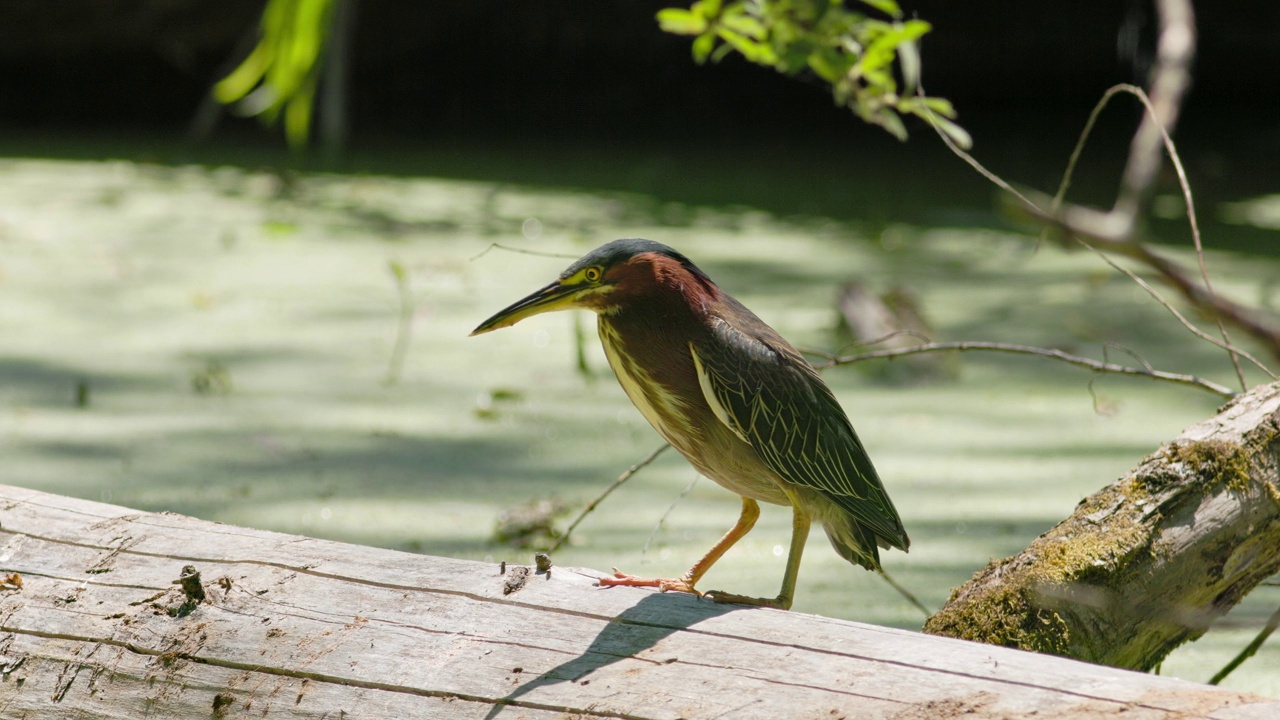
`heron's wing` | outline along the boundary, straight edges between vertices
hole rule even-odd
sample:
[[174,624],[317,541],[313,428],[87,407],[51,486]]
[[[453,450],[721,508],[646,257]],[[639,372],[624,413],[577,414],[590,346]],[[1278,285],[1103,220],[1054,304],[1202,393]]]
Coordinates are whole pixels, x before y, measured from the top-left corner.
[[837,400],[815,371],[793,347],[746,310],[751,322],[750,331],[743,331],[721,318],[712,319],[713,342],[690,343],[703,393],[719,420],[755,449],[767,466],[787,482],[821,491],[889,545],[906,551],[909,542],[901,521],[866,452]]

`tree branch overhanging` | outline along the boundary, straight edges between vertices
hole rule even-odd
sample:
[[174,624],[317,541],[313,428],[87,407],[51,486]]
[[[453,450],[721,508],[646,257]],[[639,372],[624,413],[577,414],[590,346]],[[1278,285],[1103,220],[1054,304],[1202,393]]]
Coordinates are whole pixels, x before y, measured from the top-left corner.
[[986,351],[1038,356],[1053,359],[1101,373],[1122,374],[1199,388],[1227,398],[1235,397],[1235,393],[1223,385],[1191,375],[1160,371],[1148,366],[1140,368],[1096,360],[1054,349],[993,342],[969,341],[928,343],[905,348],[888,349],[843,356],[813,353],[825,358],[828,362],[815,364],[818,369],[876,359],[888,359],[925,353],[942,352]]
[[607,496],[630,479],[635,474],[650,464],[671,445],[664,443],[622,473],[595,498],[586,505],[565,531],[547,551],[549,554],[554,552],[567,543],[574,530]]
[[[1280,358],[1280,327],[1255,311],[1215,294],[1209,280],[1192,195],[1179,155],[1170,137],[1188,86],[1196,36],[1193,11],[1189,0],[1156,0],[1159,22],[1157,60],[1151,75],[1150,95],[1134,85],[1122,84],[1110,88],[1095,107],[1073,151],[1056,194],[1052,198],[1032,191],[1020,191],[991,171],[940,131],[938,136],[950,150],[994,184],[1019,201],[1019,209],[1036,222],[1059,230],[1065,238],[1085,239],[1097,249],[1132,258],[1153,269],[1195,307],[1210,315],[1216,321],[1242,386],[1247,385],[1236,356],[1238,352],[1227,335],[1224,321],[1240,328],[1266,346],[1274,357]],[[1132,142],[1118,197],[1110,211],[1063,203],[1079,157],[1102,110],[1117,93],[1133,94],[1147,110]],[[1141,220],[1147,213],[1164,151],[1169,153],[1186,201],[1188,218],[1204,284],[1195,283],[1188,271],[1136,239]]]

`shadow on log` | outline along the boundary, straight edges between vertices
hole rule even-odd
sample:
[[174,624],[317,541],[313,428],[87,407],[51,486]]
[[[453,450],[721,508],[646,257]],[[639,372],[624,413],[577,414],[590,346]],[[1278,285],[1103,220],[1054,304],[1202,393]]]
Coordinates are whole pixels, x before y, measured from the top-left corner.
[[1280,383],[1260,386],[1228,403],[1215,417],[1191,427],[1145,460],[1129,475],[1081,502],[1074,513],[1017,555],[992,563],[954,593],[950,601],[924,625],[928,633],[1042,652],[1136,670],[1151,670],[1177,646],[1198,637],[1258,584],[1280,570]]
[[[55,720],[65,718],[371,718],[547,720],[558,718],[702,719],[857,718],[861,720],[992,720],[996,718],[1165,720],[1258,720],[1280,717],[1280,700],[1011,649],[777,610],[718,605],[686,595],[633,588],[596,588],[594,571],[466,562],[235,527],[172,514],[144,512],[0,485],[0,570],[9,577],[0,587],[0,718]],[[523,583],[506,582],[517,568],[525,570]]]

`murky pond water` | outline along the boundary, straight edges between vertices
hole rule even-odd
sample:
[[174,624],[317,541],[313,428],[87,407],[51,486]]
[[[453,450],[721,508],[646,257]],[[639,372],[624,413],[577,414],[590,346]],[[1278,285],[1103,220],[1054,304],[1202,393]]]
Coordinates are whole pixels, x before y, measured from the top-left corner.
[[[502,510],[544,497],[578,508],[661,442],[615,384],[595,341],[591,318],[552,314],[476,339],[466,335],[481,319],[553,278],[569,260],[510,252],[491,244],[575,256],[614,237],[644,236],[676,246],[800,347],[831,351],[841,346],[834,301],[841,284],[858,279],[881,291],[900,284],[918,296],[939,337],[1058,347],[1098,357],[1107,343],[1122,344],[1158,368],[1232,382],[1223,354],[1189,336],[1153,300],[1088,255],[1034,246],[1023,234],[950,222],[869,226],[817,217],[783,218],[759,210],[677,204],[643,196],[440,179],[302,174],[112,162],[0,160],[0,481],[150,510],[169,510],[230,523],[463,558],[522,560],[523,553],[489,541]],[[887,553],[885,567],[933,608],[989,559],[1014,552],[1178,431],[1212,413],[1220,398],[1198,390],[1106,376],[1032,358],[965,355],[951,381],[887,384],[851,367],[825,372],[881,471],[913,539],[911,554]],[[652,574],[682,572],[736,517],[739,502],[669,453],[615,493],[585,520],[556,563]],[[802,567],[796,610],[915,629],[921,617],[877,577],[843,563],[817,534]],[[714,568],[704,585],[760,595],[776,593],[790,527],[787,510],[767,507],[758,527]],[[1202,681],[1241,647],[1280,600],[1276,587],[1263,587],[1208,637],[1170,657],[1164,672]],[[1280,263],[1216,252],[1209,257],[1218,288],[1248,303],[1266,302]],[[1273,641],[1228,684],[1280,696],[1280,644]],[[392,359],[402,327],[409,333],[401,365]],[[578,331],[584,331],[587,374],[578,370]],[[392,264],[404,269],[403,293]]]

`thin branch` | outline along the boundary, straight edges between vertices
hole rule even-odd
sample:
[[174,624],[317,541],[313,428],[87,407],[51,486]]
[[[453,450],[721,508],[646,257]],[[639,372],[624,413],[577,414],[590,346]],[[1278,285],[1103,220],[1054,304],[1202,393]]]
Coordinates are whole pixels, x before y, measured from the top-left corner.
[[645,555],[648,551],[651,542],[657,533],[671,513],[677,506],[694,488],[702,476],[696,473],[693,479],[679,495],[672,502],[654,526],[642,547],[641,551],[641,555]]
[[1274,380],[1279,378],[1263,364],[1249,353],[1234,346],[1219,340],[1202,331],[1192,323],[1166,300],[1148,283],[1143,280],[1135,273],[1120,265],[1098,249],[1078,237],[1077,242],[1097,254],[1100,258],[1114,269],[1124,274],[1145,290],[1168,311],[1188,330],[1202,339],[1248,360]]
[[1103,362],[1053,349],[992,342],[961,341],[953,342],[930,343],[913,347],[875,351],[848,356],[833,356],[814,353],[827,358],[827,363],[815,364],[818,369],[880,358],[892,358],[925,353],[953,351],[987,351],[1029,355],[1053,359],[1097,372],[1128,375],[1199,388],[1227,398],[1235,397],[1235,392],[1224,386],[1192,375],[1180,374]]
[[1149,113],[1145,116],[1131,142],[1129,158],[1124,172],[1122,188],[1115,207],[1116,212],[1126,215],[1134,222],[1141,213],[1151,195],[1161,164],[1160,148],[1170,129],[1176,126],[1183,98],[1190,83],[1190,66],[1195,53],[1196,36],[1194,18],[1190,0],[1156,0],[1159,25],[1155,62],[1150,81],[1152,101],[1148,104]]
[[[1213,289],[1205,260],[1204,251],[1193,195],[1187,175],[1179,153],[1165,125],[1158,125],[1161,140],[1175,170],[1183,195],[1187,217],[1206,294],[1215,304],[1220,300]],[[1240,364],[1238,354],[1231,342],[1221,313],[1216,313],[1214,318],[1227,349],[1243,392],[1249,388]],[[1157,111],[1152,102],[1141,90],[1137,89],[1136,95],[1148,111],[1147,118],[1156,115]],[[1164,34],[1169,34],[1167,29]]]
[[[949,149],[985,177],[1018,199],[1026,208],[1033,219],[1054,226],[1071,235],[1088,237],[1097,248],[1136,259],[1155,269],[1193,305],[1228,320],[1267,345],[1280,357],[1280,329],[1272,327],[1257,318],[1254,311],[1215,294],[1194,283],[1180,266],[1141,243],[1118,234],[1118,226],[1126,224],[1115,220],[1113,214],[1079,206],[1068,206],[1055,214],[1043,209],[1037,199],[1052,206],[1053,200],[1039,193],[1017,191],[1007,182],[981,164],[976,158],[956,146],[940,131],[939,136]],[[1220,347],[1245,356],[1235,345],[1216,342]],[[1147,290],[1164,305],[1170,307],[1148,284]],[[1274,374],[1264,368],[1264,372],[1274,378]]]
[[1277,608],[1259,634],[1226,665],[1207,682],[1211,685],[1217,685],[1246,660],[1254,655],[1269,637],[1280,625],[1280,608]]
[[1074,177],[1076,167],[1099,116],[1113,97],[1121,91],[1122,85],[1116,85],[1106,90],[1100,100],[1096,103],[1087,120],[1068,159],[1067,166],[1060,181],[1058,189],[1049,205],[1048,215],[1056,217],[1059,213],[1062,203]]
[[573,255],[516,248],[500,244],[495,242],[490,244],[482,251],[469,259],[468,262],[472,262],[488,254],[491,250],[498,249],[520,254],[524,254],[545,257],[553,257],[571,259],[577,259],[578,255]]
[[1157,59],[1151,75],[1151,97],[1137,86],[1122,84],[1108,89],[1092,112],[1071,156],[1058,191],[1050,205],[1049,215],[1056,217],[1082,151],[1101,111],[1117,93],[1127,92],[1139,98],[1148,110],[1132,140],[1119,196],[1112,211],[1105,215],[1109,233],[1116,238],[1133,238],[1138,218],[1151,194],[1160,166],[1162,144],[1180,168],[1168,134],[1178,120],[1183,97],[1190,82],[1190,66],[1195,53],[1196,35],[1193,11],[1189,0],[1156,0],[1159,19],[1159,36],[1157,42]]
[[877,571],[881,578],[895,590],[912,605],[919,610],[925,615],[926,619],[932,615],[932,612],[920,602],[916,596],[895,580],[882,568]]
[[[1057,192],[1053,197],[1047,213],[1048,217],[1057,218],[1061,216],[1061,205],[1072,179],[1076,165],[1099,115],[1115,95],[1122,93],[1131,94],[1141,102],[1146,110],[1142,131],[1156,133],[1175,170],[1183,196],[1188,221],[1204,286],[1205,302],[1215,308],[1224,303],[1213,290],[1204,255],[1203,244],[1194,203],[1194,197],[1180,155],[1166,127],[1158,121],[1159,112],[1153,102],[1141,88],[1126,84],[1119,84],[1108,89],[1092,111],[1072,153]],[[1095,215],[1094,220],[1105,219],[1110,241],[1135,247],[1127,254],[1140,256],[1155,255],[1148,250],[1137,250],[1141,244],[1132,239],[1137,217],[1130,214],[1137,212],[1138,202],[1125,199],[1145,192],[1145,188],[1131,187],[1128,183],[1136,179],[1126,174],[1125,196],[1118,200],[1114,209],[1100,218]],[[1226,330],[1222,312],[1216,312],[1215,319],[1242,388],[1248,388],[1237,354]],[[1179,268],[1162,258],[1159,265],[1183,278],[1181,283],[1173,283],[1180,289],[1193,287]],[[1135,136],[1134,149],[1140,144]],[[1136,162],[1131,152],[1131,163]]]
[[1143,368],[1149,371],[1154,371],[1154,367],[1146,359],[1136,352],[1131,349],[1117,343],[1111,342],[1105,342],[1102,347],[1105,362],[1110,362],[1109,354],[1109,350],[1113,348],[1118,351],[1128,355],[1141,364]]
[[671,445],[664,444],[653,451],[643,459],[625,471],[599,495],[589,503],[574,520],[560,537],[556,541],[547,552],[552,553],[567,542],[572,533],[584,518],[594,510],[606,497],[623,484],[639,471],[651,463]]
[[[930,125],[948,148],[981,175],[991,182],[1022,202],[1034,215],[1042,212],[1039,206],[998,175],[988,169],[972,155],[954,143],[948,135],[935,123],[931,121]],[[922,86],[917,86],[917,94],[923,98],[924,91]],[[926,107],[926,111],[932,120],[933,112]]]
[[[1205,289],[1191,279],[1183,268],[1170,259],[1135,241],[1115,239],[1108,228],[1109,222],[1108,215],[1088,208],[1069,206],[1055,217],[1041,211],[1031,213],[1036,220],[1050,224],[1073,236],[1076,241],[1102,255],[1103,251],[1131,258],[1143,263],[1155,271],[1193,306],[1215,316],[1227,320],[1267,346],[1276,357],[1280,357],[1280,328],[1269,325],[1258,317],[1256,310],[1245,307]],[[1216,341],[1216,345],[1245,358],[1246,354],[1233,344]],[[1148,285],[1146,290],[1158,299],[1158,293]],[[1170,308],[1167,302],[1160,298],[1162,304]],[[1267,375],[1275,377],[1268,369]]]
[[[1175,125],[1189,80],[1189,68],[1195,49],[1194,17],[1189,0],[1156,0],[1160,24],[1156,61],[1151,78],[1151,96],[1136,86],[1124,84],[1111,87],[1095,107],[1071,155],[1058,191],[1051,199],[1028,192],[1020,192],[953,143],[942,131],[937,133],[947,147],[986,178],[1018,199],[1038,221],[1057,227],[1071,235],[1091,238],[1103,249],[1140,260],[1159,272],[1196,307],[1212,312],[1222,333],[1224,344],[1242,387],[1247,387],[1236,349],[1226,332],[1223,320],[1233,323],[1257,339],[1268,344],[1275,356],[1280,357],[1280,328],[1273,327],[1256,317],[1254,312],[1215,294],[1209,281],[1193,199],[1181,160],[1168,132]],[[1112,210],[1108,213],[1075,205],[1061,206],[1080,156],[1102,110],[1117,93],[1128,92],[1138,98],[1147,110],[1131,144],[1120,193]],[[1149,200],[1160,165],[1162,144],[1172,160],[1184,197],[1204,285],[1193,283],[1182,268],[1133,239],[1139,215]]]
[[396,286],[398,301],[398,313],[397,332],[386,375],[383,381],[385,385],[393,385],[399,382],[412,334],[412,323],[416,308],[416,301],[411,290],[408,271],[400,261],[393,259],[387,264]]
[[930,342],[930,338],[922,332],[910,329],[899,329],[874,338],[863,340],[855,340],[841,347],[833,354],[814,351],[805,351],[811,354],[829,357],[841,354],[850,349],[858,347],[868,347],[881,344],[898,337],[907,336],[915,338],[924,343]]

